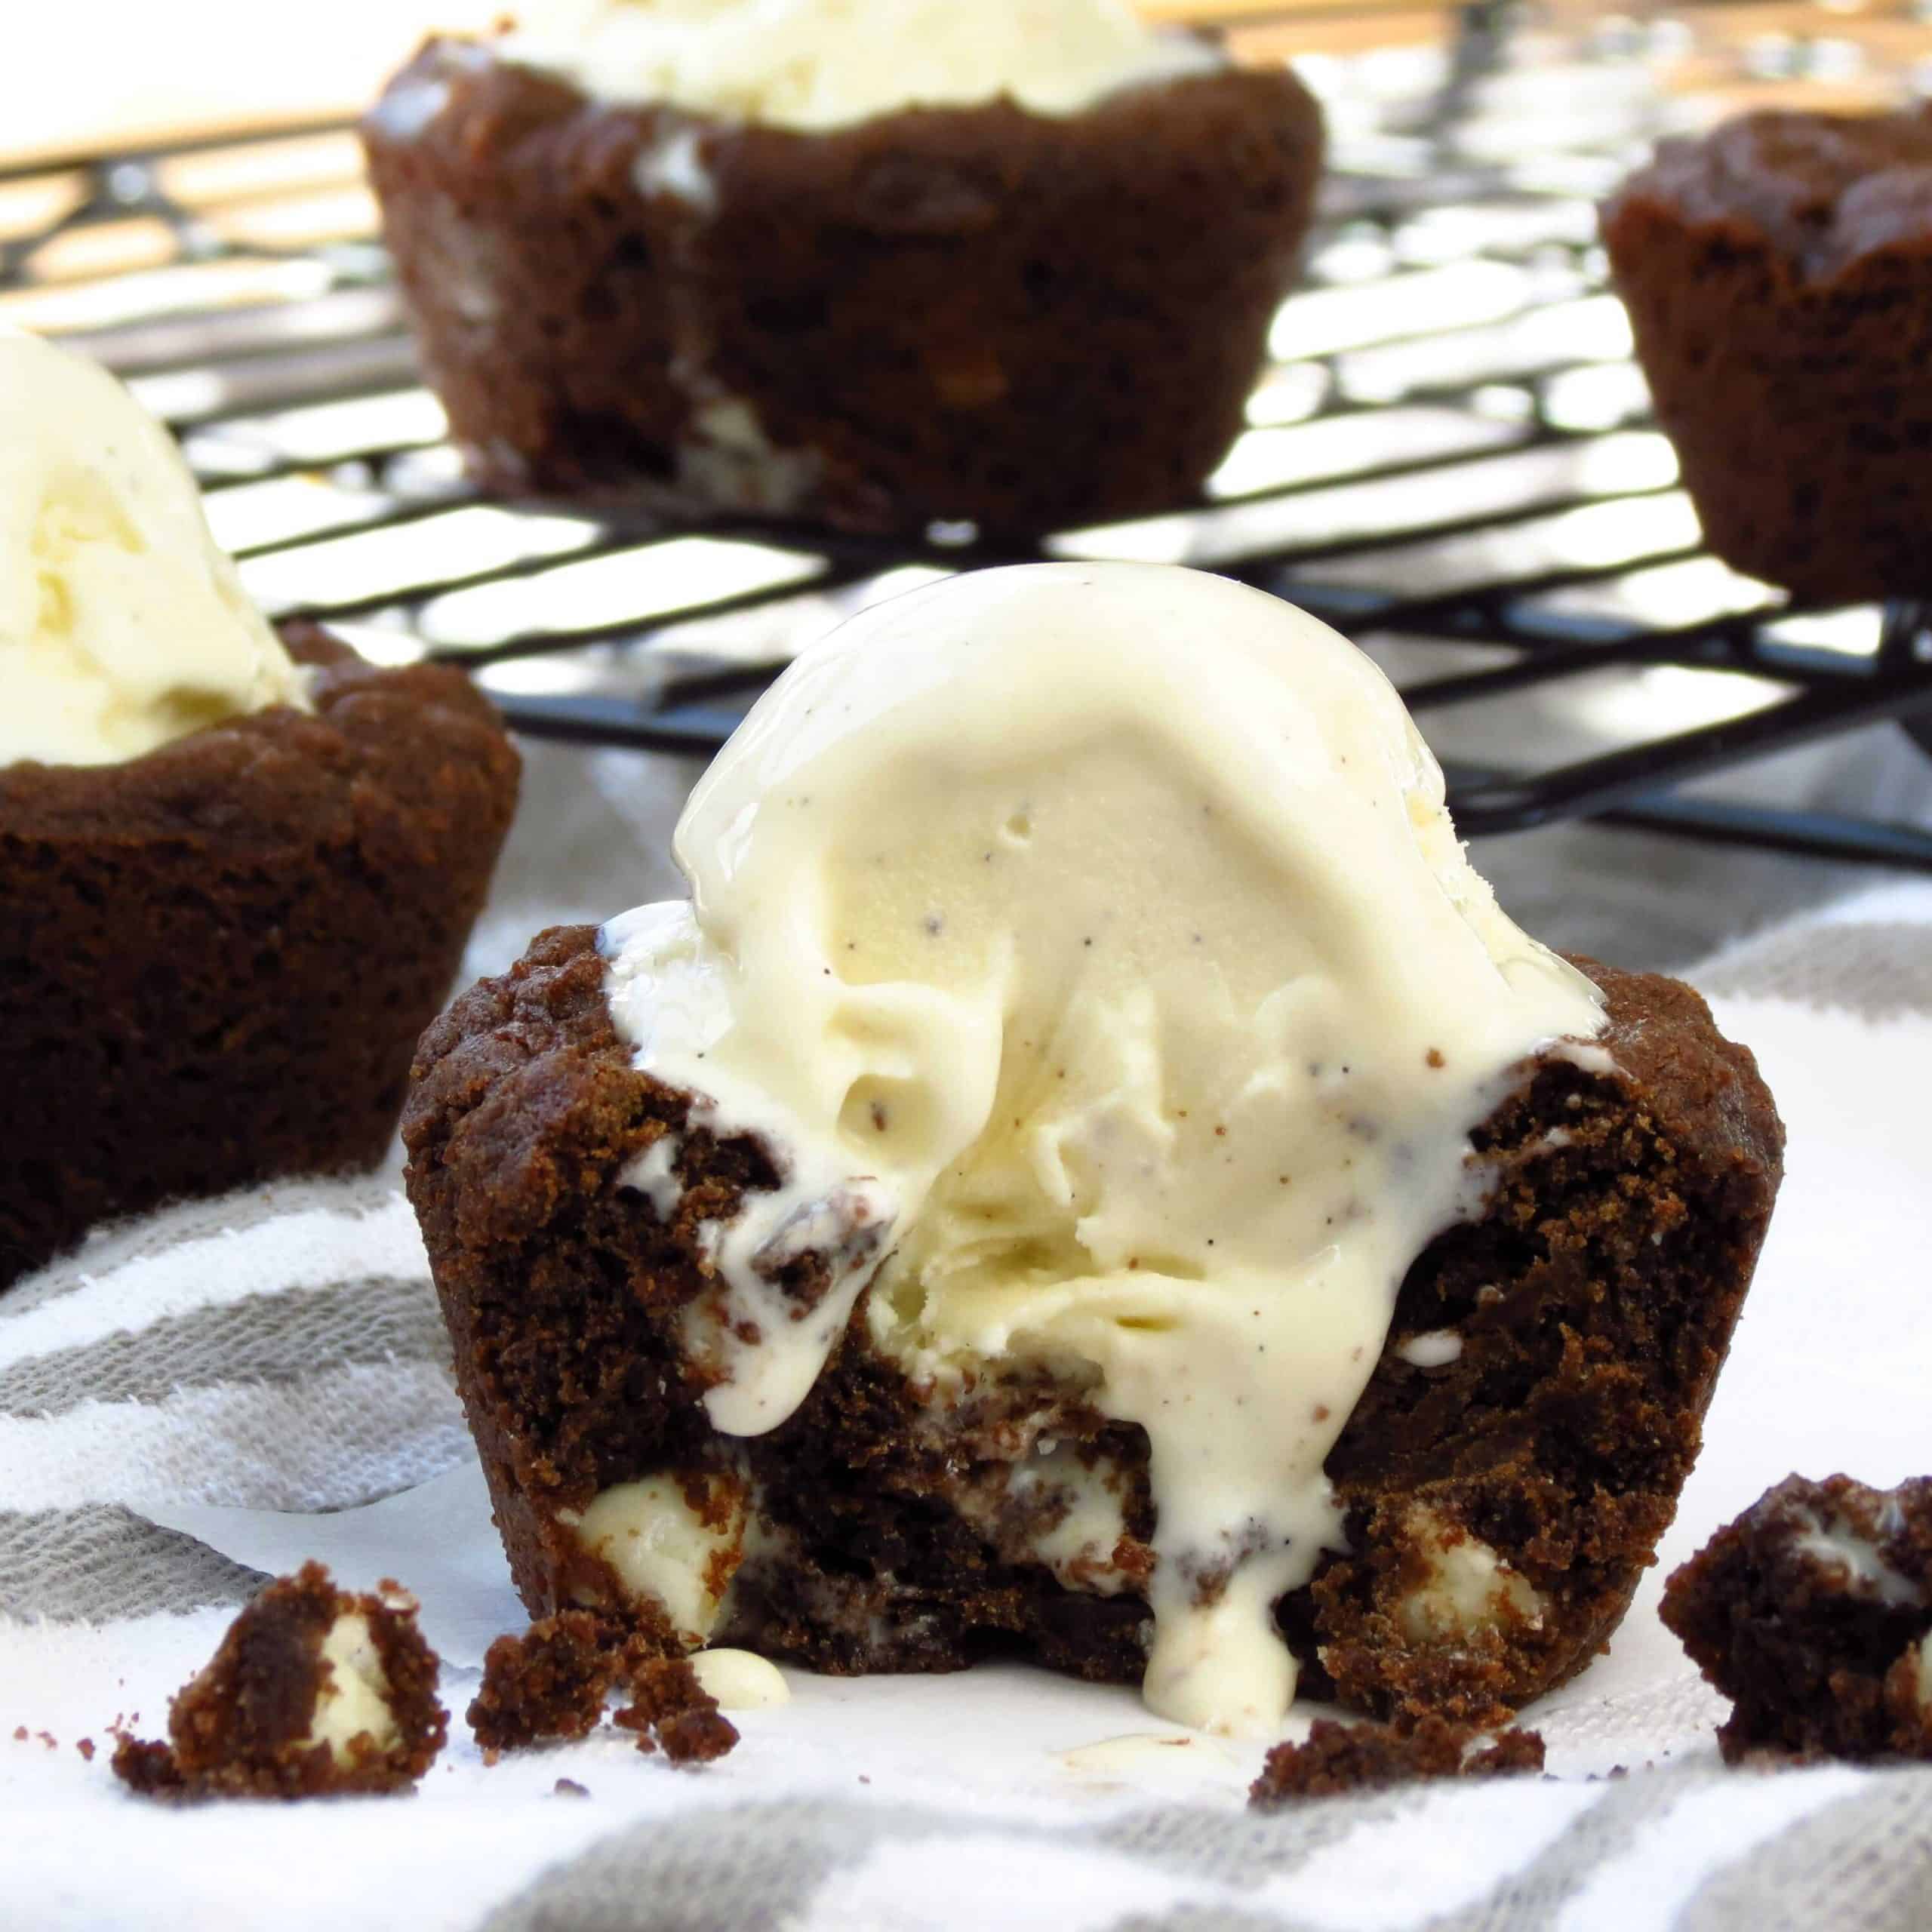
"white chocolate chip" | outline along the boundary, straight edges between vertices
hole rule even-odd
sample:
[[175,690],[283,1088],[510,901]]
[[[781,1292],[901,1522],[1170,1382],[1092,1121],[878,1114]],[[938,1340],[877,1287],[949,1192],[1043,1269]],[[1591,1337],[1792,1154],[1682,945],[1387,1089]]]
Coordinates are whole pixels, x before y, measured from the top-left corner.
[[302,1741],[306,1747],[326,1743],[337,1767],[347,1767],[352,1761],[351,1747],[357,1737],[367,1734],[377,1752],[386,1752],[398,1743],[400,1734],[389,1699],[389,1684],[366,1617],[357,1611],[340,1615],[331,1626],[320,1651],[321,1660],[328,1667],[319,1688],[310,1730]]
[[[715,1627],[724,1594],[742,1556],[745,1514],[743,1485],[729,1477],[700,1475],[690,1479],[663,1474],[614,1486],[602,1492],[575,1521],[575,1533],[582,1546],[607,1562],[630,1598],[656,1603],[687,1644],[700,1644]],[[702,1515],[685,1494],[688,1486],[706,1499]]]
[[1404,1636],[1413,1643],[1439,1642],[1521,1625],[1539,1627],[1548,1607],[1543,1597],[1522,1575],[1505,1563],[1491,1546],[1457,1529],[1426,1509],[1418,1509],[1410,1514],[1410,1526],[1417,1532],[1429,1574],[1428,1582],[1401,1600],[1398,1620]]
[[700,1687],[724,1710],[744,1710],[774,1707],[791,1701],[791,1689],[780,1670],[766,1659],[742,1649],[721,1648],[699,1651],[689,1660]]

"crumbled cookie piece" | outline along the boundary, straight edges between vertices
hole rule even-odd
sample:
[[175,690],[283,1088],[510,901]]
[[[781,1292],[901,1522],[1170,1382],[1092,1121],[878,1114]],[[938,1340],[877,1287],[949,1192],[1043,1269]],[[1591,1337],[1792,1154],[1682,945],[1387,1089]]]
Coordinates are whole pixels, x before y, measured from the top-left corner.
[[587,1611],[565,1611],[532,1624],[521,1636],[509,1633],[495,1639],[485,1654],[483,1685],[467,1710],[468,1720],[481,1747],[491,1752],[583,1737],[601,1721],[606,1697],[619,1678],[626,1654],[623,1628]]
[[614,1722],[638,1733],[638,1749],[648,1752],[661,1746],[670,1763],[681,1766],[712,1761],[729,1752],[739,1741],[739,1733],[700,1684],[689,1660],[658,1659],[633,1667],[626,1675],[633,1701],[616,1713]]
[[1249,1793],[1252,1808],[1269,1809],[1303,1798],[1375,1789],[1399,1783],[1454,1777],[1481,1777],[1543,1770],[1545,1746],[1540,1734],[1515,1727],[1491,1734],[1431,1715],[1412,1724],[1315,1720],[1306,1741],[1273,1746]]
[[179,1796],[186,1794],[186,1781],[177,1765],[172,1747],[165,1740],[144,1741],[124,1733],[118,1734],[116,1746],[110,1762],[113,1774],[138,1794],[152,1796]]
[[1711,1684],[1734,1701],[1733,1715],[1718,1734],[1727,1761],[1756,1754],[1861,1760],[1893,1755],[1932,1759],[1932,1478],[1912,1479],[1885,1492],[1838,1475],[1819,1483],[1794,1475],[1769,1491],[1668,1579],[1660,1614]]
[[143,1741],[121,1732],[112,1767],[131,1789],[150,1796],[294,1798],[337,1793],[381,1793],[411,1789],[434,1760],[446,1738],[448,1715],[435,1698],[439,1662],[417,1628],[415,1600],[389,1581],[363,1595],[338,1590],[325,1567],[314,1562],[266,1586],[236,1617],[211,1662],[171,1702],[168,1741]]
[[651,1753],[661,1748],[673,1764],[706,1761],[723,1755],[736,1744],[739,1735],[701,1686],[689,1662],[664,1657],[661,1641],[586,1611],[565,1611],[532,1625],[523,1635],[498,1638],[486,1653],[484,1684],[467,1715],[485,1754],[585,1737],[599,1725],[608,1693],[622,1686],[633,1700],[614,1715],[614,1723],[636,1733],[639,1750]]

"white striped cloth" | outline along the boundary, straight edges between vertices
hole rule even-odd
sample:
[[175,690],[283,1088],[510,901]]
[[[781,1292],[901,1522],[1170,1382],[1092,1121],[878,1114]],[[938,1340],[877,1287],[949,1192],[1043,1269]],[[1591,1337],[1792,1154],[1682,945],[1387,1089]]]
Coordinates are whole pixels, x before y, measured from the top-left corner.
[[[266,1924],[513,1929],[1048,1927],[1058,1932],[1186,1932],[1209,1927],[1703,1932],[1819,1925],[1894,1932],[1932,1926],[1932,1768],[1736,1774],[1718,1765],[1709,1727],[1722,1709],[1654,1622],[1654,1577],[1612,1652],[1545,1714],[1555,1777],[1334,1800],[1260,1818],[1239,1803],[1260,1749],[1212,1740],[1158,1752],[1101,1740],[1152,1728],[1131,1697],[1005,1666],[953,1679],[829,1683],[797,1676],[791,1706],[743,1715],[744,1746],[701,1775],[674,1774],[613,1736],[485,1767],[460,1719],[491,1614],[518,1614],[499,1577],[478,1575],[483,1611],[445,1677],[455,1737],[417,1798],[169,1810],[126,1797],[106,1774],[107,1724],[123,1715],[155,1735],[170,1693],[205,1659],[259,1575],[234,1558],[261,1546],[202,1509],[299,1512],[293,1541],[400,1570],[413,1549],[432,1579],[500,1562],[461,1478],[424,1492],[412,1518],[357,1509],[463,1466],[469,1454],[415,1228],[390,1173],[355,1182],[286,1183],[109,1231],[0,1300],[0,1922],[11,1928]],[[1890,1483],[1932,1464],[1924,1405],[1932,1346],[1923,1220],[1932,1195],[1932,887],[1870,891],[1720,953],[1697,972],[1728,1030],[1756,1048],[1792,1130],[1787,1189],[1666,1561],[1794,1467]],[[640,802],[634,765],[609,764],[578,811],[583,841],[621,836],[635,812],[660,821],[681,774]],[[512,872],[478,962],[497,965],[542,919],[535,847],[528,872]],[[567,912],[607,912],[626,896],[599,879]],[[207,1537],[159,1526],[149,1514],[195,1521]],[[560,1776],[589,1787],[588,1800],[555,1793]]]

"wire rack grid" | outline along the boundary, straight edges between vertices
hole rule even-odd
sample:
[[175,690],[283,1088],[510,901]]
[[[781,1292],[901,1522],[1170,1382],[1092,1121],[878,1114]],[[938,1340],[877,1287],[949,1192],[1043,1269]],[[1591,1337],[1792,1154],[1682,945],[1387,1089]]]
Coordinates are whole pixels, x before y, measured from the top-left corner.
[[[1711,839],[1932,871],[1932,827],[1715,795],[1697,781],[1888,718],[1932,743],[1932,622],[1921,608],[1804,610],[1705,554],[1668,445],[1652,426],[1621,307],[1606,289],[1593,211],[1644,131],[1470,119],[1493,57],[1493,23],[1478,16],[1430,114],[1343,130],[1302,288],[1281,310],[1244,432],[1197,506],[997,554],[968,528],[935,528],[920,542],[866,540],[771,526],[666,530],[555,507],[485,503],[467,488],[434,398],[420,386],[349,129],[338,122],[214,134],[155,149],[60,155],[0,169],[0,318],[69,337],[116,369],[177,432],[250,589],[273,615],[324,620],[378,660],[462,660],[524,733],[589,744],[708,752],[798,648],[855,608],[937,574],[1029,557],[1155,558],[1205,566],[1294,599],[1375,651],[1400,646],[1404,697],[1432,739],[1438,718],[1494,715],[1507,755],[1446,757],[1452,809],[1466,834],[1515,831],[1583,816]],[[1508,702],[1570,699],[1616,729],[1580,743],[1509,721]],[[1629,66],[1602,66],[1562,97],[1595,100],[1628,89]]]

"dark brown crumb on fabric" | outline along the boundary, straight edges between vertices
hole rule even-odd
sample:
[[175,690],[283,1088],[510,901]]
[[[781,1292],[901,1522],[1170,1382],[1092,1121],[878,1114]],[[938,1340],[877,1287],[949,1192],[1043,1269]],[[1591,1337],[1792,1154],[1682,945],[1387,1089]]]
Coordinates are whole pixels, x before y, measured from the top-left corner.
[[655,1660],[631,1672],[629,1681],[634,1701],[614,1714],[615,1724],[638,1733],[638,1749],[646,1753],[660,1746],[671,1764],[681,1766],[712,1761],[728,1753],[739,1741],[739,1732],[721,1712],[715,1700],[703,1688],[688,1660]]
[[500,1752],[586,1737],[601,1722],[607,1695],[621,1685],[633,1700],[614,1715],[614,1724],[637,1734],[638,1749],[648,1755],[660,1749],[675,1765],[706,1761],[725,1754],[737,1743],[738,1734],[700,1685],[688,1662],[664,1657],[657,1639],[629,1631],[617,1620],[583,1611],[565,1611],[534,1623],[522,1635],[498,1638],[486,1654],[484,1686],[468,1712],[472,1730],[491,1761]]
[[94,1740],[90,1737],[83,1737],[77,1741],[76,1749],[85,1761],[91,1761],[96,1753],[96,1747]]
[[552,1795],[577,1798],[587,1798],[591,1795],[587,1787],[571,1779],[560,1777],[553,1785]]
[[110,1763],[113,1774],[137,1794],[151,1796],[178,1796],[186,1795],[187,1783],[177,1767],[172,1747],[165,1741],[143,1741],[127,1734],[119,1736]]
[[1727,1762],[1765,1754],[1863,1760],[1894,1755],[1932,1759],[1932,1478],[1916,1478],[1885,1492],[1838,1475],[1819,1482],[1793,1475],[1767,1492],[1667,1580],[1660,1614],[1708,1680],[1734,1703],[1732,1716],[1718,1735]]
[[[142,1741],[122,1732],[112,1760],[113,1772],[135,1792],[152,1796],[295,1798],[341,1793],[380,1794],[412,1789],[438,1754],[447,1735],[447,1714],[435,1697],[439,1662],[417,1627],[415,1601],[390,1581],[360,1595],[337,1589],[325,1567],[311,1561],[296,1575],[272,1581],[241,1611],[209,1663],[171,1702],[168,1741]],[[371,1687],[387,1709],[393,1735],[385,1740],[364,1729],[339,1748],[314,1736],[318,1718],[336,1694],[338,1668],[324,1649],[340,1619],[363,1619],[375,1666]]]
[[1542,1771],[1545,1761],[1544,1740],[1534,1731],[1511,1727],[1491,1734],[1431,1715],[1412,1725],[1316,1720],[1304,1743],[1279,1744],[1270,1750],[1250,1792],[1250,1807],[1266,1810],[1304,1798],[1376,1789],[1400,1783],[1456,1777],[1474,1778]]
[[487,1752],[500,1752],[584,1737],[601,1721],[606,1696],[617,1681],[623,1666],[626,1633],[621,1626],[586,1611],[565,1611],[532,1624],[523,1635],[506,1634],[492,1642],[485,1655],[483,1683],[466,1715],[478,1743]]

